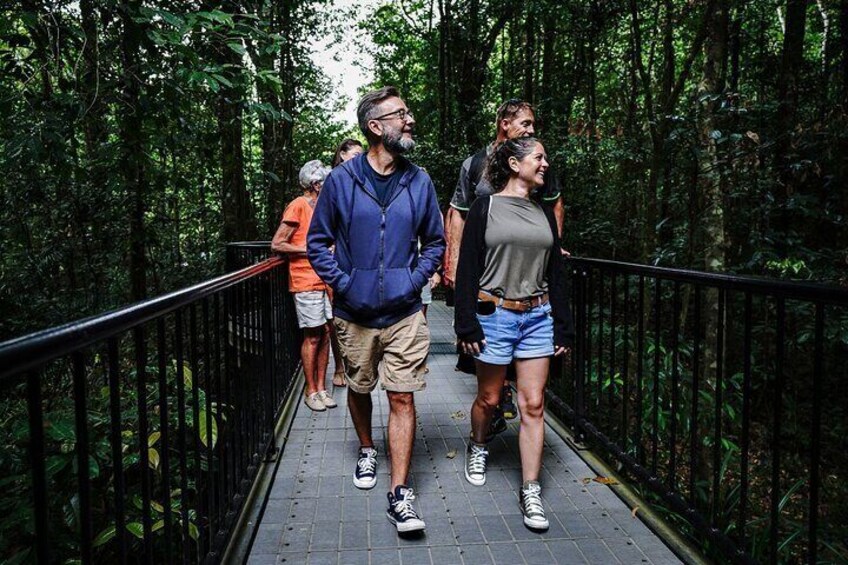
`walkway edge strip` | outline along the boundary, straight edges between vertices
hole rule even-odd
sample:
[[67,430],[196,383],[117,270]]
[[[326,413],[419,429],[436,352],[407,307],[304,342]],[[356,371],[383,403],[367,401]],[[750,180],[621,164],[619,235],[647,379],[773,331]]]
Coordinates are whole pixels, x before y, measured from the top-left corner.
[[578,443],[571,432],[557,417],[546,410],[545,415],[546,422],[556,434],[560,436],[573,450],[597,475],[614,479],[619,484],[613,485],[607,485],[631,510],[638,507],[638,518],[679,558],[685,563],[691,565],[706,565],[710,563],[696,548],[675,530],[645,501],[628,485],[619,477],[617,473],[591,451],[587,449],[577,449],[572,447]]
[[276,474],[283,457],[283,450],[302,395],[305,382],[302,366],[298,370],[295,383],[276,424],[274,432],[275,444],[278,450],[276,462],[262,462],[254,482],[243,506],[244,511],[240,515],[224,553],[221,563],[228,564],[243,564],[247,562],[271,493]]

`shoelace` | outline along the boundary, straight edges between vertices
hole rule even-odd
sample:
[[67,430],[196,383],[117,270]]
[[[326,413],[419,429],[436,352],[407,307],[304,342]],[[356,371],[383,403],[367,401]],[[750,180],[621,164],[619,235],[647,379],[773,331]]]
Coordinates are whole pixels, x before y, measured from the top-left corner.
[[470,455],[469,453],[468,466],[469,474],[481,474],[486,472],[486,464],[488,452],[486,448],[477,446],[472,444]]
[[530,485],[527,489],[523,489],[522,492],[524,500],[524,507],[526,515],[544,515],[544,511],[540,495],[541,487],[537,485]]
[[394,510],[403,520],[412,519],[417,519],[418,517],[411,503],[416,499],[411,488],[405,492],[405,493],[403,498],[394,500]]
[[359,458],[357,463],[359,474],[372,474],[375,472],[376,462],[376,458],[371,454],[365,454]]

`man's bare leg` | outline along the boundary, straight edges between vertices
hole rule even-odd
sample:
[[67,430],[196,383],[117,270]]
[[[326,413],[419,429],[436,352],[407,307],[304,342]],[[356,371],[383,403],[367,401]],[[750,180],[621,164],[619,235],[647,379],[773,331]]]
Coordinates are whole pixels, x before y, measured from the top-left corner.
[[406,485],[411,459],[415,433],[416,415],[413,393],[387,392],[390,409],[388,423],[388,436],[389,450],[391,454],[391,491],[393,492],[398,485]]
[[371,422],[373,405],[370,393],[357,393],[348,387],[348,407],[361,447],[373,447],[372,430],[372,426]]

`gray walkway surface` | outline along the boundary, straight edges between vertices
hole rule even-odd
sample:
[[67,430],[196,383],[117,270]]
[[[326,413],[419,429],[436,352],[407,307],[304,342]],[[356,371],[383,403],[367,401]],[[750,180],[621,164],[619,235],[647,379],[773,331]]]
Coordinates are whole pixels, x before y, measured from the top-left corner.
[[430,358],[427,390],[416,394],[418,425],[410,482],[417,495],[416,505],[427,526],[424,536],[401,538],[385,516],[389,479],[385,443],[385,428],[388,412],[386,397],[378,388],[374,393],[374,437],[379,451],[377,487],[369,491],[358,490],[351,482],[359,445],[345,406],[346,389],[335,389],[339,408],[322,413],[312,413],[300,402],[249,560],[249,564],[457,564],[642,563],[669,564],[681,561],[622,503],[607,485],[582,480],[596,475],[554,431],[547,427],[542,479],[543,497],[551,525],[547,533],[534,533],[524,527],[518,506],[517,491],[522,481],[517,443],[518,419],[491,443],[487,484],[481,488],[470,485],[463,476],[464,452],[470,429],[468,413],[477,388],[475,378],[454,371],[455,355],[446,354],[453,339],[451,310],[435,302],[429,314],[434,353]]

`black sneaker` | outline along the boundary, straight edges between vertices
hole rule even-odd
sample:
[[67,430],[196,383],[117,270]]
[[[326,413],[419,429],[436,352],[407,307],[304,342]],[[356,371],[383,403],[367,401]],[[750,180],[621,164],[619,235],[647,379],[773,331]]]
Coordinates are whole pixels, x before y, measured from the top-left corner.
[[357,488],[364,489],[372,489],[376,484],[376,469],[377,463],[376,459],[377,451],[373,446],[369,448],[360,448],[358,460],[353,479],[354,484]]
[[419,518],[412,504],[415,499],[413,489],[403,485],[396,486],[395,493],[390,492],[387,494],[389,505],[386,513],[388,520],[396,526],[398,533],[404,533],[425,530],[425,522]]
[[486,439],[487,442],[491,440],[494,436],[503,432],[507,429],[507,423],[503,415],[499,409],[496,409],[492,417]]
[[504,418],[510,420],[517,418],[517,410],[514,401],[512,388],[508,385],[504,385],[501,396],[501,402],[500,406],[503,413]]
[[520,493],[519,502],[525,526],[535,530],[547,530],[549,527],[549,522],[545,515],[541,499],[541,485],[536,481],[527,481],[522,487]]

